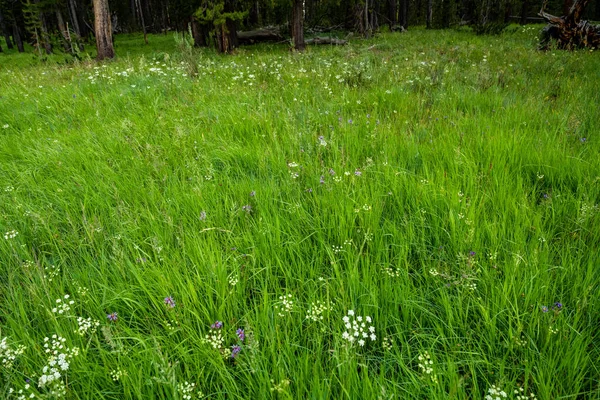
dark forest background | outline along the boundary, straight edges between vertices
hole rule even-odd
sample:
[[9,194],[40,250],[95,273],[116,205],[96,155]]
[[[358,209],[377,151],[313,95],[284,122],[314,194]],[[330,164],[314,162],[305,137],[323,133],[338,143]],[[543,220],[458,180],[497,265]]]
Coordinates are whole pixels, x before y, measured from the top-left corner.
[[[367,36],[380,29],[400,30],[423,24],[432,29],[469,25],[478,33],[493,33],[500,30],[509,23],[538,23],[543,21],[537,14],[542,6],[542,0],[303,0],[303,29],[310,34],[334,30],[351,31]],[[282,32],[289,33],[294,7],[300,0],[108,0],[113,34],[138,32],[151,33],[166,33],[170,31],[193,31],[196,46],[218,45],[218,35],[231,35],[232,47],[236,45],[235,32],[269,26]],[[37,51],[49,53],[60,51],[75,53],[84,49],[85,45],[93,43],[94,33],[94,13],[92,0],[0,0],[0,33],[5,39],[4,45],[24,51],[23,43],[30,43]],[[545,10],[554,15],[565,15],[574,0],[548,0]],[[600,20],[600,0],[592,0],[586,9],[584,19]],[[221,31],[213,29],[218,25],[224,27]]]

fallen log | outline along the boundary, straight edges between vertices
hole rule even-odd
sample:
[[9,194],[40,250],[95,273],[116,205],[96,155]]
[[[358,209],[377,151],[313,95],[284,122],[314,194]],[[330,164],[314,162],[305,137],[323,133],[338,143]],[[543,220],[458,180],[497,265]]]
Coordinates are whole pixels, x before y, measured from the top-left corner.
[[548,22],[547,26],[543,28],[540,37],[539,50],[549,50],[552,43],[556,41],[556,47],[560,49],[571,50],[579,48],[585,48],[596,49],[600,48],[600,25],[594,25],[586,21],[582,21],[581,17],[585,8],[591,0],[575,0],[567,15],[559,17],[546,13],[544,10],[549,0],[545,0],[538,15]]
[[323,45],[327,44],[332,45],[345,45],[347,44],[347,40],[325,37],[316,37],[314,38],[305,40],[306,45]]
[[240,32],[237,33],[238,42],[241,44],[252,44],[262,42],[279,42],[284,40],[283,36],[280,35],[277,31],[269,29],[259,29],[259,30]]

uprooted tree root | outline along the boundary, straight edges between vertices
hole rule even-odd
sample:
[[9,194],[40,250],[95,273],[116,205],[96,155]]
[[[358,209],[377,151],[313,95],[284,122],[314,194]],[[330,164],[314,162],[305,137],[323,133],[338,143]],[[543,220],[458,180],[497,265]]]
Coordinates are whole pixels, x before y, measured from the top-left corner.
[[546,0],[543,5],[539,13],[549,24],[542,29],[539,47],[542,51],[550,48],[552,43],[556,41],[556,46],[560,49],[571,50],[579,48],[585,48],[596,49],[600,48],[600,25],[594,25],[586,21],[581,19],[584,9],[591,0],[576,0],[573,4],[566,16],[557,17],[547,13],[544,10],[548,0]]

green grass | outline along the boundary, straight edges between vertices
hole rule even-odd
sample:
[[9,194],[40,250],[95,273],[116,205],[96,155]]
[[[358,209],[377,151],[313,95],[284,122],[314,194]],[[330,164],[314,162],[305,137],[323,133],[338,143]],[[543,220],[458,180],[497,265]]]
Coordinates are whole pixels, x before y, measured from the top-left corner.
[[[218,56],[212,50],[179,53],[172,36],[151,36],[147,48],[139,36],[117,41],[118,60],[100,65],[86,60],[73,64],[25,62],[15,54],[0,57],[0,333],[10,348],[26,347],[10,367],[1,367],[0,397],[7,398],[11,388],[44,397],[50,389],[37,386],[49,356],[43,350],[44,337],[64,336],[66,347],[80,349],[60,378],[68,399],[181,399],[183,382],[195,383],[194,395],[214,399],[310,398],[315,399],[482,399],[497,384],[514,400],[519,387],[541,399],[600,399],[600,256],[600,111],[600,59],[593,52],[536,52],[535,29],[520,30],[497,37],[477,37],[468,32],[415,30],[352,43],[344,48],[320,47],[295,55],[284,45],[241,48],[234,56]],[[360,348],[342,339],[347,310],[371,317],[377,339]],[[223,349],[216,349],[204,340],[215,321],[222,321]],[[76,317],[97,319],[101,325],[80,337]],[[224,351],[239,342],[234,331],[244,328],[246,337],[235,360]],[[65,294],[75,303],[63,315],[51,311]],[[306,318],[313,302],[326,306],[317,322]],[[429,375],[418,364],[427,351],[431,358]],[[279,298],[289,294],[293,302],[289,311]],[[164,304],[165,296],[174,296],[175,309]],[[117,382],[110,378],[115,370],[123,373]],[[117,311],[116,323],[106,317]]]

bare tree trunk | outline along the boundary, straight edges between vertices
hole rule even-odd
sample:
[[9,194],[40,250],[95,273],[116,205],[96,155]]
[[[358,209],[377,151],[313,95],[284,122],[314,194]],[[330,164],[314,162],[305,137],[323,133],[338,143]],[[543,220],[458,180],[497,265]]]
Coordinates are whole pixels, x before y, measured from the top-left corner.
[[22,53],[24,52],[24,47],[22,39],[20,33],[19,28],[15,20],[13,23],[13,38],[16,43],[19,52]]
[[148,44],[147,36],[147,32],[144,18],[144,14],[143,10],[141,6],[140,0],[135,0],[140,19],[141,24],[144,36],[144,40],[146,45]]
[[201,25],[195,17],[191,17],[191,29],[195,47],[204,47],[208,46],[207,39],[208,34],[207,29],[204,25]]
[[55,12],[56,14],[59,30],[63,38],[63,46],[65,50],[65,52],[67,52],[71,53],[72,51],[72,47],[70,41],[70,37],[65,26],[65,24],[61,13],[59,9],[57,8]]
[[527,22],[528,11],[529,5],[529,1],[527,0],[523,0],[522,3],[521,11],[520,22],[524,26]]
[[[46,20],[44,13],[40,11],[38,14],[38,16],[40,23],[41,37],[38,36],[38,40],[37,41],[38,45],[42,44],[47,54],[52,54],[52,46],[50,42],[50,38],[48,32]],[[34,4],[39,4],[39,0],[34,0]]]
[[85,49],[81,41],[82,34],[79,23],[76,6],[75,0],[68,0],[68,7],[70,12],[70,16],[72,24],[76,37],[78,44],[79,50],[82,51]]
[[390,31],[394,29],[398,22],[397,9],[397,0],[388,0],[388,16]]
[[5,24],[4,18],[1,12],[0,13],[0,30],[2,30],[2,32],[5,38],[7,45],[8,49],[13,49],[13,45],[11,40],[10,39],[10,35]]
[[426,24],[427,29],[431,29],[432,27],[433,6],[433,0],[428,0],[427,5]]
[[304,16],[304,7],[303,0],[294,0],[292,11],[292,15],[291,34],[293,41],[294,45],[294,49],[298,51],[304,51],[305,47],[303,26]]
[[401,20],[400,22],[403,28],[406,29],[408,28],[408,0],[401,0],[401,10],[402,8],[401,15]]
[[113,46],[110,13],[108,5],[108,0],[93,0],[94,16],[94,26],[96,38],[97,56],[98,61],[108,58],[114,58],[115,55]]
[[364,22],[365,26],[364,27],[364,34],[367,39],[370,35],[369,18],[368,8],[369,6],[369,0],[365,0],[364,17]]

